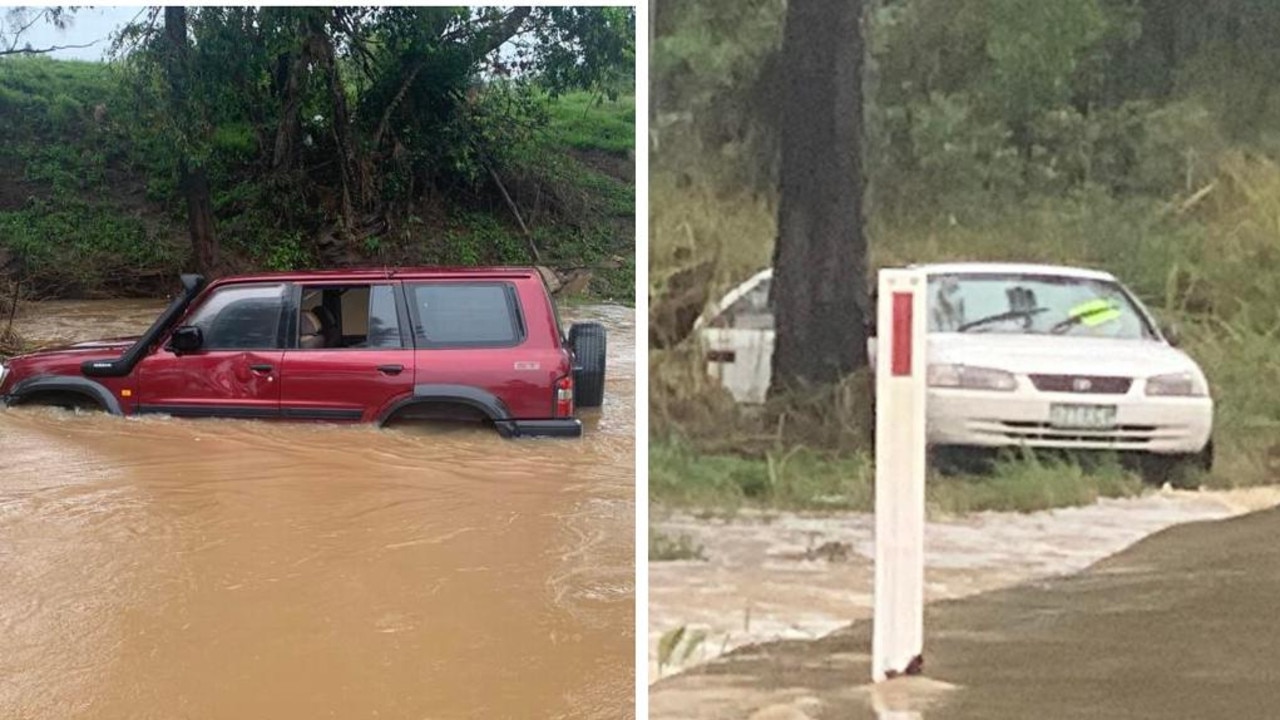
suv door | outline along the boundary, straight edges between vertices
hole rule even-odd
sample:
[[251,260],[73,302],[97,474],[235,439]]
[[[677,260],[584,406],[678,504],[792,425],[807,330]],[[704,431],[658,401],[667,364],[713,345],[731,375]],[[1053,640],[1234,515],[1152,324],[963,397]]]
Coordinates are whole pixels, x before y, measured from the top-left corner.
[[280,384],[277,378],[283,354],[285,307],[289,286],[284,283],[256,283],[221,286],[213,290],[189,312],[184,325],[200,327],[203,337],[202,347],[195,352],[180,355],[164,346],[156,350],[138,364],[138,412],[162,413],[177,416],[213,416],[251,418],[275,417],[279,414]]
[[397,282],[327,283],[301,283],[295,290],[290,305],[292,321],[281,373],[282,385],[281,410],[284,417],[296,419],[374,421],[383,409],[412,394],[414,385],[413,346]]

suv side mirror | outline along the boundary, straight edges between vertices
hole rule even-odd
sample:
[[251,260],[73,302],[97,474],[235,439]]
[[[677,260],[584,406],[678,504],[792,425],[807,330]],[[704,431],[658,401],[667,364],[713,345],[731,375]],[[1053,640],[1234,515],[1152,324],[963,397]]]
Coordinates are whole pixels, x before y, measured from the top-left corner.
[[1182,337],[1179,326],[1175,323],[1164,323],[1161,328],[1161,332],[1170,345],[1176,347],[1180,346],[1182,342]]
[[197,351],[203,346],[203,339],[202,330],[196,326],[183,326],[176,329],[169,341],[167,348],[178,354],[192,353]]

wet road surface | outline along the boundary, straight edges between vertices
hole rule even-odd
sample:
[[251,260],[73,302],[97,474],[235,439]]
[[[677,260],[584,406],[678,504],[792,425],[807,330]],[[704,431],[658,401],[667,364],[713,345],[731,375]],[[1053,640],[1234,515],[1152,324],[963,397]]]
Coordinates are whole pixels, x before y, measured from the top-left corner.
[[[603,321],[610,330],[610,363],[604,412],[587,416],[584,440],[503,441],[490,431],[186,420],[120,418],[36,408],[0,412],[0,718],[619,718],[634,717],[634,313],[622,307],[573,308],[566,316]],[[29,305],[17,330],[40,343],[138,333],[154,318],[162,302],[112,301]]]
[[[658,680],[657,647],[662,634],[683,626],[707,637],[687,654],[680,652],[660,670],[667,675],[711,659],[739,646],[779,639],[817,639],[857,619],[871,617],[874,545],[872,515],[862,513],[812,514],[743,512],[729,520],[656,512],[652,527],[670,537],[687,537],[703,551],[703,560],[651,563],[650,571],[649,643],[651,680]],[[1280,503],[1280,488],[1255,488],[1216,492],[1163,491],[1132,499],[1105,499],[1092,505],[1025,514],[985,512],[961,518],[931,519],[926,530],[926,597],[928,601],[958,598],[1035,579],[1078,571],[1156,531],[1178,523],[1221,518]]]
[[[962,718],[1145,718],[1274,717],[1280,691],[1280,628],[1272,612],[1280,595],[1280,508],[1214,522],[1195,522],[1165,529],[1079,573],[1039,579],[1010,588],[926,606],[925,675],[869,686],[870,623],[862,620],[819,640],[782,641],[744,647],[703,666],[655,684],[650,695],[652,718],[789,718],[867,718],[927,720]],[[1253,502],[1274,495],[1255,492]]]

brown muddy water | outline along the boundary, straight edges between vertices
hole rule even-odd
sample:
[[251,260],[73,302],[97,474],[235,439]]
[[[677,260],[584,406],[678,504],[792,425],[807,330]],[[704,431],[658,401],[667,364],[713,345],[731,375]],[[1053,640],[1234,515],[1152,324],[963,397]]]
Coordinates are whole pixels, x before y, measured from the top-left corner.
[[[608,393],[603,411],[586,417],[583,441],[505,441],[490,432],[148,418],[136,420],[35,408],[0,411],[0,718],[634,718],[634,312],[622,307],[571,308],[565,315],[604,322],[610,331]],[[29,304],[16,330],[39,343],[137,333],[155,317],[163,303],[128,301]]]

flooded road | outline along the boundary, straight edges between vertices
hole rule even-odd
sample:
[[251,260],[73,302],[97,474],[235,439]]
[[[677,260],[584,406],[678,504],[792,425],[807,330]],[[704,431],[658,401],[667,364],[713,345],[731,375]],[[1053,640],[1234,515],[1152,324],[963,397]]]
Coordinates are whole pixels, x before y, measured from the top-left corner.
[[[117,418],[36,408],[0,411],[0,717],[8,718],[619,718],[634,717],[634,312],[623,307],[568,308],[565,316],[602,321],[609,329],[609,374],[604,411],[586,415],[583,441],[505,441],[489,430],[436,431],[300,424]],[[16,330],[38,343],[137,333],[153,320],[163,302],[112,301],[29,305]]]
[[695,720],[1021,720],[1028,718],[1127,718],[1174,719],[1274,717],[1280,697],[1280,627],[1273,614],[1280,587],[1280,507],[1221,520],[1181,524],[1156,533],[1078,573],[1039,579],[957,600],[931,603],[925,609],[924,674],[870,685],[871,622],[858,620],[818,640],[782,640],[741,648],[711,662],[659,682],[650,689],[650,718]]
[[[744,513],[732,519],[710,519],[681,514],[660,515],[655,509],[651,527],[671,538],[688,537],[706,559],[650,563],[649,649],[651,681],[710,660],[744,645],[783,639],[816,639],[871,614],[873,595],[874,520],[870,514],[804,515],[789,513]],[[1163,491],[1132,499],[1104,500],[1089,506],[1026,514],[982,513],[963,518],[930,520],[926,532],[926,598],[929,602],[959,598],[1036,579],[1077,572],[1167,526],[1194,521],[1219,519],[1280,503],[1280,488],[1264,487],[1220,492]],[[662,634],[681,628],[702,639],[696,645],[686,641],[661,669],[657,649]]]

